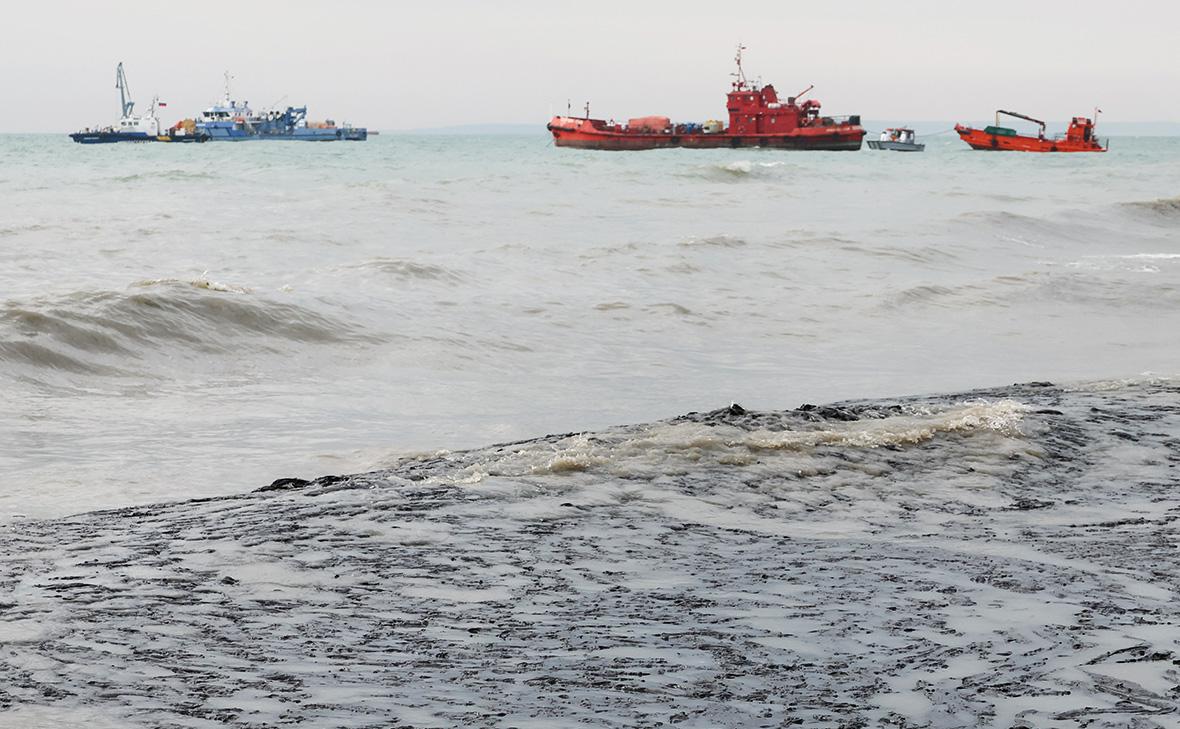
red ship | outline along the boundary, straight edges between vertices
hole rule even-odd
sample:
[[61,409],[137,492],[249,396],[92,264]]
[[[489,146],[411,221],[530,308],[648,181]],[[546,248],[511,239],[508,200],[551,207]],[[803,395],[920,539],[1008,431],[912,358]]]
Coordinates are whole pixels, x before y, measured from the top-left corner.
[[588,104],[585,117],[556,116],[547,125],[556,146],[608,150],[641,150],[676,147],[693,148],[724,148],[764,147],[781,149],[832,150],[859,150],[865,133],[858,116],[840,117],[821,116],[821,102],[814,100],[799,101],[812,87],[782,101],[772,85],[760,86],[747,81],[741,66],[743,48],[738,47],[736,80],[727,96],[728,126],[720,121],[674,124],[667,117],[653,116],[632,119],[626,124],[590,118]]
[[[958,124],[954,127],[962,140],[977,150],[1040,152],[1106,152],[1109,145],[1103,146],[1095,134],[1096,122],[1084,117],[1074,117],[1065,134],[1049,138],[1045,136],[1046,122],[1015,112],[998,110],[996,114],[996,123],[981,130]],[[999,126],[1000,114],[1032,122],[1039,125],[1038,136],[1020,135],[1013,129]]]

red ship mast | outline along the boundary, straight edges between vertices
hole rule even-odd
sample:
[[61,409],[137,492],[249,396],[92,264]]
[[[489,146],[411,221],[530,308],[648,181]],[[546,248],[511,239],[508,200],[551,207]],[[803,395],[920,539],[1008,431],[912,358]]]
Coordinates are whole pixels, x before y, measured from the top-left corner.
[[737,67],[737,72],[730,75],[737,79],[733,84],[733,90],[738,91],[745,90],[747,82],[742,65],[742,52],[747,48],[739,43],[737,49],[735,60]]

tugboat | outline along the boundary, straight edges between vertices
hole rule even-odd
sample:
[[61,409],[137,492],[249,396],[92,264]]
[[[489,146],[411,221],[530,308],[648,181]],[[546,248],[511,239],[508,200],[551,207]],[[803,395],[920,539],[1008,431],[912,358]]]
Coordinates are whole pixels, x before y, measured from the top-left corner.
[[156,114],[158,98],[154,98],[147,114],[136,116],[132,114],[134,107],[122,62],[117,65],[116,88],[120,89],[121,117],[116,125],[93,129],[88,128],[69,135],[74,142],[85,144],[124,142],[143,142],[156,141],[160,134],[160,123]]
[[672,124],[668,117],[656,116],[634,118],[623,124],[590,117],[588,103],[583,117],[555,116],[547,125],[556,146],[604,150],[643,150],[677,147],[696,149],[762,147],[782,149],[831,150],[859,150],[865,133],[858,116],[838,117],[820,116],[820,101],[801,99],[813,86],[782,101],[772,85],[761,86],[746,79],[742,66],[743,47],[739,45],[736,57],[737,70],[731,91],[727,94],[728,128],[723,122],[712,120],[702,123]]
[[[995,125],[980,130],[959,124],[954,127],[961,139],[975,150],[1039,152],[1105,152],[1109,147],[1109,142],[1104,146],[1095,135],[1096,122],[1084,117],[1073,117],[1065,134],[1047,138],[1045,134],[1046,122],[1016,112],[997,109]],[[999,119],[1001,115],[1029,121],[1039,126],[1038,136],[1020,135],[1014,129],[1000,126]],[[1100,110],[1095,109],[1095,120]]]
[[[307,122],[307,107],[288,107],[283,111],[274,110],[258,113],[253,112],[246,101],[241,102],[231,99],[229,82],[231,77],[226,71],[224,98],[203,111],[192,123],[197,133],[204,134],[213,141],[244,141],[260,139],[271,139],[313,141],[365,141],[368,135],[367,129],[346,124],[339,127],[331,119],[324,122]],[[191,120],[185,120],[180,124],[188,124]]]
[[871,150],[884,150],[906,152],[919,152],[924,151],[925,145],[917,142],[914,130],[907,128],[890,128],[883,130],[878,140],[870,140],[866,143]]

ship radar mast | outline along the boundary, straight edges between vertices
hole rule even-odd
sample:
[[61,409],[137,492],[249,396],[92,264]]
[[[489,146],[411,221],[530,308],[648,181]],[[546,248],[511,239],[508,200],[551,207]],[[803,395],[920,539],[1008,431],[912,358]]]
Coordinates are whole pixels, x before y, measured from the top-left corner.
[[742,65],[742,52],[747,48],[739,43],[737,49],[735,59],[737,71],[731,75],[738,79],[734,83],[734,89],[739,91],[746,88],[747,82]]
[[230,82],[231,78],[233,78],[227,69],[224,73],[225,85],[225,93],[224,98],[226,107],[230,105]]
[[123,67],[123,63],[121,61],[117,67],[116,87],[120,91],[121,107],[121,118],[126,118],[130,117],[134,104],[130,97],[131,95]]

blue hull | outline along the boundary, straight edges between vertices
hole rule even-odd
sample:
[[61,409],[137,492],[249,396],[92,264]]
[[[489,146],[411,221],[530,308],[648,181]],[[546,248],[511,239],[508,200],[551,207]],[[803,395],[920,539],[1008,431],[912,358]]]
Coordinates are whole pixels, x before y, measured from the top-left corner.
[[287,133],[279,132],[259,134],[259,137],[265,139],[283,139],[297,141],[365,141],[367,137],[367,129],[361,128],[317,129],[307,128],[298,128]]
[[236,130],[227,131],[206,128],[210,141],[243,141],[266,140],[303,141],[323,142],[336,141],[366,141],[368,135],[366,129],[303,130],[294,130],[290,132],[247,133]]
[[123,142],[156,142],[156,138],[145,133],[105,132],[78,132],[69,135],[74,142],[82,144],[99,144]]

